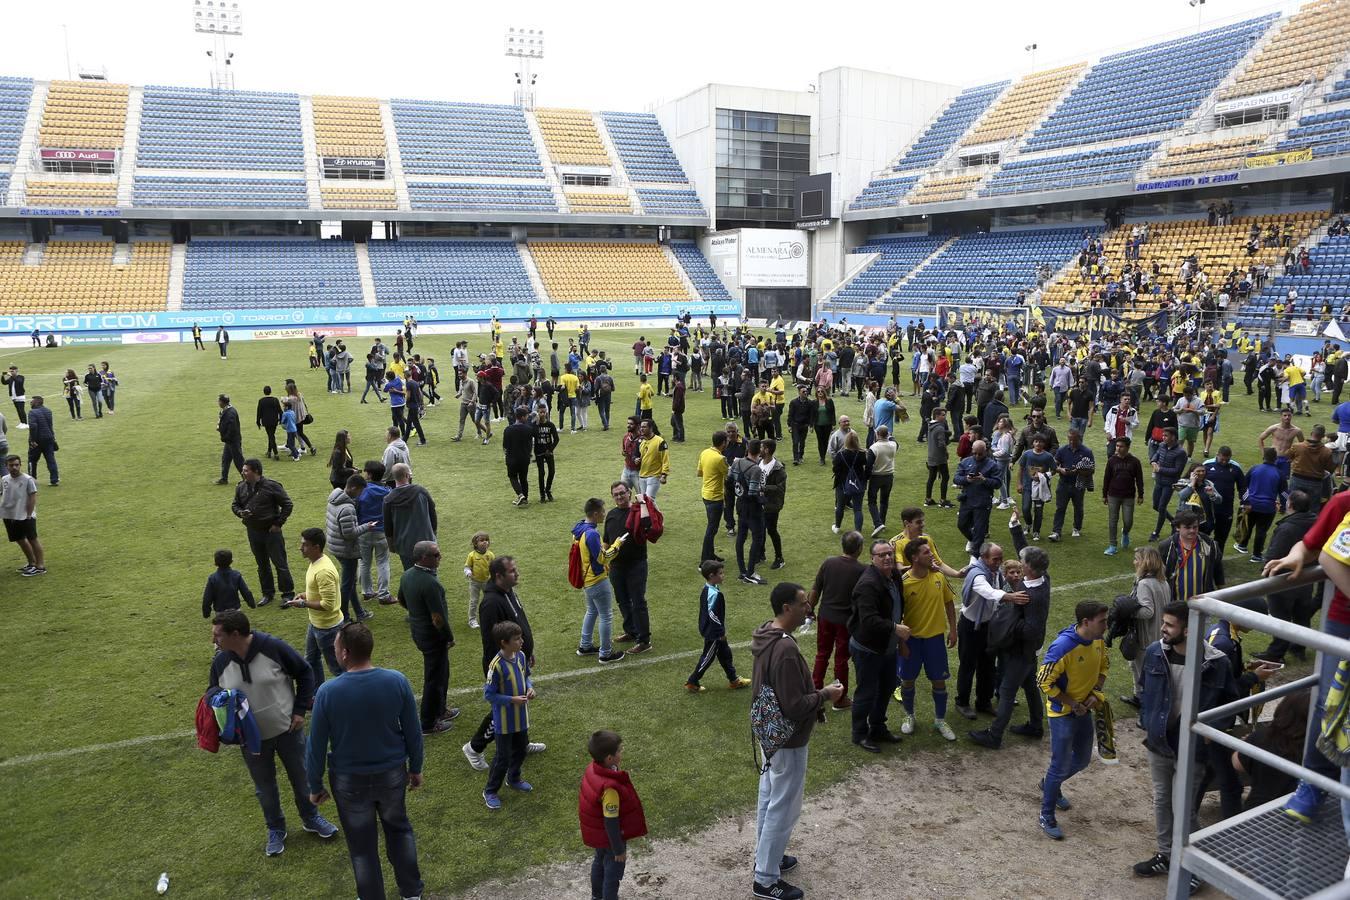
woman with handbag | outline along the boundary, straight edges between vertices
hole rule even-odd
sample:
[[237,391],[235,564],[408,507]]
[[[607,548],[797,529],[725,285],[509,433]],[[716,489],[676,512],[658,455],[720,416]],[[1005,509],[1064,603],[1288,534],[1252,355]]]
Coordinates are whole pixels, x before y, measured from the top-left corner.
[[849,431],[844,441],[844,446],[835,456],[833,466],[835,497],[835,521],[832,529],[835,534],[840,532],[845,507],[851,507],[853,511],[854,530],[861,532],[863,527],[863,499],[870,474],[867,451],[862,450],[857,431]]
[[316,454],[315,444],[306,435],[304,431],[305,426],[313,424],[314,420],[308,412],[306,403],[295,382],[291,379],[286,380],[286,391],[290,404],[290,408],[294,412],[296,421],[295,441],[298,450],[302,451],[307,447],[311,456]]

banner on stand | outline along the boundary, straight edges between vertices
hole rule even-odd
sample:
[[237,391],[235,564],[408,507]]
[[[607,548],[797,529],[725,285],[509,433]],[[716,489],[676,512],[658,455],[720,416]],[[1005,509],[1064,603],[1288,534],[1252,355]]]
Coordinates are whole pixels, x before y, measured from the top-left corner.
[[1078,334],[1093,338],[1105,335],[1117,335],[1124,333],[1132,337],[1146,338],[1163,334],[1167,327],[1169,314],[1164,311],[1142,314],[1110,309],[1073,310],[1046,306],[1039,306],[1032,311],[1033,323],[1047,332]]
[[1002,331],[1011,326],[1023,332],[1028,330],[1028,310],[1024,307],[988,307],[964,305],[938,305],[936,310],[939,329],[943,331],[962,330],[969,325],[975,324],[981,327],[990,327],[998,331]]

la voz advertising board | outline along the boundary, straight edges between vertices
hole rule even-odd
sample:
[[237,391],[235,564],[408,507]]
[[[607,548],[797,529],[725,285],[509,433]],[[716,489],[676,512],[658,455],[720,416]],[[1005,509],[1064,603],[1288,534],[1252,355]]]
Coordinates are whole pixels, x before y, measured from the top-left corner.
[[424,323],[486,321],[495,315],[502,320],[528,320],[532,315],[542,320],[552,316],[560,320],[580,320],[645,319],[673,317],[686,309],[699,318],[714,310],[719,316],[739,316],[742,310],[736,301],[688,302],[637,301],[609,303],[576,303],[512,304],[317,308],[300,310],[273,310],[257,309],[87,314],[0,315],[0,333],[28,334],[36,328],[44,332],[146,331],[160,332],[201,326],[204,330],[221,326],[244,329],[295,329],[311,325],[350,326],[401,323],[407,314]]

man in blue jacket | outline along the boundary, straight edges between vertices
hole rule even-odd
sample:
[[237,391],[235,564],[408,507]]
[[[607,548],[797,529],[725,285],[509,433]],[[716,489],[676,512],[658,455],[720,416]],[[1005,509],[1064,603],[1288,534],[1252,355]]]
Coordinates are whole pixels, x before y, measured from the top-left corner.
[[1055,454],[1055,463],[1059,478],[1056,493],[1056,508],[1049,540],[1053,542],[1059,541],[1069,503],[1073,503],[1074,515],[1072,537],[1081,537],[1084,512],[1084,495],[1095,468],[1095,457],[1090,448],[1083,444],[1081,432],[1072,428],[1068,431],[1068,443],[1058,449]]
[[[1138,692],[1152,779],[1157,845],[1156,855],[1133,866],[1134,873],[1144,878],[1165,875],[1169,871],[1173,837],[1173,793],[1179,744],[1182,673],[1186,664],[1188,620],[1189,611],[1185,601],[1173,601],[1163,608],[1160,629],[1161,639],[1145,648]],[[1202,666],[1198,711],[1202,712],[1238,699],[1238,689],[1228,660],[1222,651],[1206,643],[1202,643],[1205,653]],[[1200,880],[1192,874],[1189,889],[1193,894],[1200,886]],[[1198,741],[1195,748],[1198,757],[1204,745]]]
[[1165,522],[1171,519],[1168,510],[1176,482],[1180,480],[1189,459],[1187,452],[1178,442],[1177,429],[1168,427],[1164,429],[1164,442],[1156,446],[1150,455],[1151,468],[1155,479],[1153,494],[1153,507],[1158,513],[1156,526],[1149,538],[1150,543],[1156,541]]
[[958,513],[957,527],[968,540],[966,547],[967,553],[977,553],[987,536],[994,495],[998,491],[1002,478],[1002,467],[988,455],[988,443],[980,439],[972,443],[972,455],[961,461],[953,480],[956,485],[962,488]]

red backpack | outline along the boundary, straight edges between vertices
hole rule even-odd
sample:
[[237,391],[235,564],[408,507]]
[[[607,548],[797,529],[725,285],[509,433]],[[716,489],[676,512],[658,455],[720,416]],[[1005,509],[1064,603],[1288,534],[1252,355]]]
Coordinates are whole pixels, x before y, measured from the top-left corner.
[[575,538],[569,551],[568,564],[568,581],[573,588],[582,589],[585,585],[585,574],[580,551],[580,541]]

